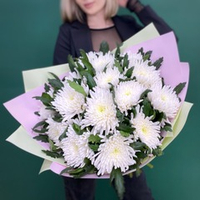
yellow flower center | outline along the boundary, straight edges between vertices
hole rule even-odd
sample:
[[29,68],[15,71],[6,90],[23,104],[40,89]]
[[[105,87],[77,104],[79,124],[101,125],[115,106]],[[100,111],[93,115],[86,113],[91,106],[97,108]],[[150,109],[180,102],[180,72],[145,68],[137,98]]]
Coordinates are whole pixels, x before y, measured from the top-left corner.
[[148,133],[148,127],[145,125],[143,125],[141,129],[141,130],[146,136]]
[[78,152],[78,147],[74,142],[73,144],[73,148],[74,152],[78,153],[76,152]]
[[130,96],[131,95],[131,91],[129,90],[128,89],[125,93],[126,96]]
[[111,83],[112,79],[112,77],[107,77],[107,81],[106,79],[107,83]]
[[111,156],[115,156],[119,155],[120,152],[118,148],[114,148],[114,149],[111,154],[113,155]]
[[55,130],[55,132],[54,132],[56,136],[59,136],[60,134],[59,130]]
[[74,99],[74,95],[70,95],[69,98],[69,100],[73,101]]
[[167,98],[166,95],[161,95],[161,99],[162,101],[166,101]]
[[146,76],[147,75],[146,71],[139,71],[139,75],[144,76]]
[[97,112],[103,113],[105,110],[106,109],[105,106],[101,105],[99,105],[97,109],[99,111]]

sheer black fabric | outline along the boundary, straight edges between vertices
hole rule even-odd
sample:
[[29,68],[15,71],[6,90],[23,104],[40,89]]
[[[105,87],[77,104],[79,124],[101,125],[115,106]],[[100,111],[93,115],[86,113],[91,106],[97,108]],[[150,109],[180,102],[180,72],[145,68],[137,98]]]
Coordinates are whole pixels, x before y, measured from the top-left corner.
[[120,44],[122,41],[115,27],[116,26],[113,26],[108,28],[102,29],[90,29],[91,33],[92,43],[94,52],[95,51],[99,51],[100,44],[104,41],[106,41],[108,43],[110,51],[117,47],[117,44]]

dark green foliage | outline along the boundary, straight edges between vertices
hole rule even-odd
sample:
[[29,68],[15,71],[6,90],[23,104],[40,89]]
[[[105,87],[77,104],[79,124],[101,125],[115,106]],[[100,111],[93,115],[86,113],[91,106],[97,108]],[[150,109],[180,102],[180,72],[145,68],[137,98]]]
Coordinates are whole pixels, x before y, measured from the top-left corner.
[[97,152],[98,149],[101,142],[101,138],[97,135],[90,135],[88,139],[88,144],[91,149],[95,152]]
[[186,82],[182,83],[181,83],[177,85],[174,89],[174,90],[177,95],[180,94],[181,90],[182,91],[186,84]]
[[118,167],[117,169],[113,169],[110,175],[110,179],[111,183],[114,183],[116,190],[120,200],[124,198],[123,197],[125,191],[124,182],[124,178],[123,178],[121,170]]
[[109,53],[109,46],[107,42],[105,41],[104,41],[100,44],[100,48],[99,51],[103,52],[104,56],[108,51]]

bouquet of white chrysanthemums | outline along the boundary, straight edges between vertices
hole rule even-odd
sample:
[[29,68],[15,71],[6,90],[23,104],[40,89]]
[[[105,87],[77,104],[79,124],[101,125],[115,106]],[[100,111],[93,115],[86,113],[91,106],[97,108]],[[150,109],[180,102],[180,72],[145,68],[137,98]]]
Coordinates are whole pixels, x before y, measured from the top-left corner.
[[[114,184],[121,199],[125,189],[123,183],[123,175],[128,174],[135,171],[136,175],[140,174],[141,168],[153,160],[156,156],[161,155],[163,150],[174,140],[184,126],[192,104],[185,101],[189,80],[189,64],[180,62],[177,45],[174,34],[170,33],[160,36],[155,33],[154,28],[146,28],[138,35],[131,38],[110,53],[107,43],[103,43],[99,52],[88,52],[80,51],[81,56],[75,59],[69,56],[67,64],[23,71],[23,77],[26,92],[5,103],[4,106],[21,125],[7,140],[26,151],[44,159],[40,172],[49,169],[55,173],[76,178],[109,178]],[[155,34],[154,39],[146,39],[150,32]]]
[[[122,174],[130,170],[134,169],[139,173],[141,164],[143,160],[149,157],[160,155],[162,151],[160,147],[161,143],[167,132],[172,130],[171,124],[179,109],[180,105],[180,100],[178,96],[186,83],[180,83],[174,88],[166,84],[159,70],[164,58],[153,61],[151,58],[152,51],[144,52],[143,48],[139,49],[137,53],[128,52],[124,53],[120,53],[120,47],[113,53],[108,50],[106,44],[102,44],[99,52],[92,52],[86,53],[80,50],[81,56],[75,60],[69,56],[69,62],[70,72],[61,79],[52,72],[52,76],[45,85],[43,95],[34,97],[41,102],[41,107],[36,113],[40,119],[33,129],[38,134],[34,139],[49,143],[50,149],[43,151],[48,155],[54,157],[63,157],[66,163],[66,168],[61,173],[68,173],[76,178],[91,173],[95,173],[99,176],[109,174],[112,180],[122,180]],[[119,195],[123,194],[123,189],[117,186]]]

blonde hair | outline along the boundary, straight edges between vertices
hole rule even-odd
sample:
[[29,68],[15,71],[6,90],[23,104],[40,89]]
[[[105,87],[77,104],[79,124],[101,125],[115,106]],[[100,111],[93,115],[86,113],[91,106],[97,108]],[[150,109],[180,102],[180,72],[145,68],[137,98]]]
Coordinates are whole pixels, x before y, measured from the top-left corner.
[[[63,21],[67,22],[71,22],[75,20],[77,20],[81,22],[84,22],[85,13],[82,11],[76,3],[75,0],[61,0],[61,16]],[[118,10],[118,5],[117,0],[106,0],[105,11],[105,18],[107,19],[112,17],[115,16]]]

